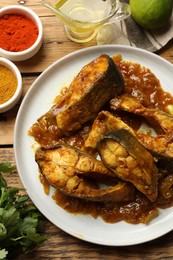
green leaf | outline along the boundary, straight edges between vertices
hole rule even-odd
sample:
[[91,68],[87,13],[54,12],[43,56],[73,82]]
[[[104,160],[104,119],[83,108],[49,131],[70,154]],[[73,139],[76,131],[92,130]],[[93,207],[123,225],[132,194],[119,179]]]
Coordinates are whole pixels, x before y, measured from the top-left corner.
[[26,215],[34,217],[39,217],[43,216],[41,214],[35,206],[36,205],[31,204],[27,204],[23,207],[20,207],[20,210],[19,208],[21,216],[26,216]]
[[7,209],[9,210],[4,209],[0,209],[0,216],[2,224],[5,226],[7,232],[6,233],[6,239],[8,239],[13,236],[17,234],[16,233],[18,228],[19,217],[19,213],[14,206],[11,206],[11,207]]
[[8,253],[9,252],[4,249],[0,249],[0,260],[5,260]]
[[1,173],[0,174],[0,188],[3,187],[7,187],[7,184]]
[[3,173],[1,172],[7,173],[11,173],[15,171],[16,169],[17,168],[10,163],[8,162],[5,163],[0,163],[0,172]]
[[22,247],[25,253],[27,253],[33,251],[36,246],[37,246],[46,240],[46,238],[37,233],[37,227],[39,223],[38,219],[36,218],[31,217],[27,217],[23,219],[23,222],[21,222],[19,227],[20,235],[22,235],[15,238],[13,238],[10,240],[17,241],[18,241]]
[[4,187],[3,186],[0,190],[0,207],[3,207],[7,208],[9,204],[10,204],[10,205],[14,203],[16,199],[16,195],[19,191],[21,189],[17,188],[12,188],[8,189]]
[[0,241],[4,239],[5,238],[7,233],[7,229],[5,228],[4,224],[0,223]]
[[18,246],[22,247],[23,251],[27,253],[34,250],[35,247],[47,239],[38,233],[40,232],[41,220],[42,214],[38,210],[32,203],[27,195],[20,195],[19,191],[24,190],[22,189],[14,187],[8,187],[6,182],[4,178],[1,173],[12,173],[16,168],[9,163],[0,163],[0,259],[6,259],[7,254],[14,253],[18,248]]
[[14,206],[11,206],[11,207],[7,209],[3,209],[2,216],[2,222],[6,227],[7,229],[11,228],[11,227],[16,225],[18,223],[19,215],[19,214]]

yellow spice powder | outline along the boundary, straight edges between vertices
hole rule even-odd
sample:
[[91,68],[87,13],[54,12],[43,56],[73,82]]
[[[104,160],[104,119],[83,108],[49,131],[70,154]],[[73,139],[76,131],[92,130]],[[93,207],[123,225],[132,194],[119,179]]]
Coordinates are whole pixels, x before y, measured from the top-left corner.
[[2,65],[0,65],[0,104],[2,104],[8,101],[14,94],[17,88],[17,79],[13,72],[9,69],[6,67]]

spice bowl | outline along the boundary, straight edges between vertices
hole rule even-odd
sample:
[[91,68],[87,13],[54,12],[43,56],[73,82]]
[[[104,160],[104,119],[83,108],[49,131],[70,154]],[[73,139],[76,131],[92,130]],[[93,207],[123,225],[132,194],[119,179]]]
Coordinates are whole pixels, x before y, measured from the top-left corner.
[[22,78],[21,74],[19,70],[15,64],[9,60],[1,57],[0,60],[0,76],[1,74],[0,81],[0,113],[6,112],[16,105],[20,98],[22,94]]
[[34,56],[38,52],[42,45],[43,37],[43,27],[40,19],[35,12],[27,7],[16,5],[10,5],[12,6],[7,6],[0,9],[0,55],[1,56],[8,59],[12,61],[21,61],[26,60]]

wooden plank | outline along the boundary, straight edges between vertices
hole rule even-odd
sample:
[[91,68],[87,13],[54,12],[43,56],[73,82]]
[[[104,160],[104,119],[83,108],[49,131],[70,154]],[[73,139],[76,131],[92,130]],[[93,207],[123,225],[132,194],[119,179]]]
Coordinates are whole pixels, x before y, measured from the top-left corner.
[[163,48],[159,51],[156,53],[171,63],[173,63],[173,39],[171,40],[170,40],[168,44]]

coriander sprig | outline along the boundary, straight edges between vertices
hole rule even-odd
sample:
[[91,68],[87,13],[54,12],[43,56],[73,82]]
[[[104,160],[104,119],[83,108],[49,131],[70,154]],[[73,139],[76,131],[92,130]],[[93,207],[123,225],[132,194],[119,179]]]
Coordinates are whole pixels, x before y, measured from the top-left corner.
[[0,163],[0,259],[7,259],[8,255],[16,250],[16,248],[21,247],[26,254],[34,250],[34,248],[47,239],[39,233],[41,229],[40,228],[42,225],[42,215],[38,210],[31,202],[28,196],[20,194],[20,192],[22,189],[14,187],[8,187],[2,173],[13,173],[16,168],[9,163],[8,162],[4,163]]

